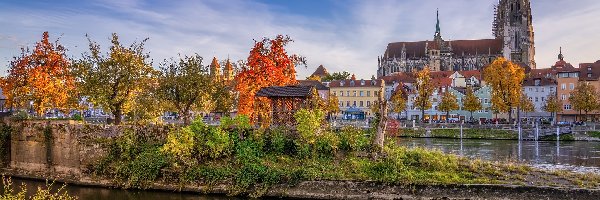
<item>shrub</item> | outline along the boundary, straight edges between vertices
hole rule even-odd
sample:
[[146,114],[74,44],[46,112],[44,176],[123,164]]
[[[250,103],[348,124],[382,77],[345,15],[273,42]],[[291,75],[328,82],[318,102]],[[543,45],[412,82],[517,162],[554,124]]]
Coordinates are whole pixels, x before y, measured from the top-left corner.
[[286,152],[287,147],[289,147],[289,143],[293,142],[285,136],[289,135],[287,131],[287,130],[276,128],[277,129],[272,129],[268,131],[263,135],[265,144],[265,152],[267,152],[277,154],[282,154],[286,153],[290,154],[290,151]]
[[297,124],[296,128],[299,134],[301,140],[305,143],[310,144],[314,144],[316,141],[318,136],[322,135],[322,130],[321,125],[323,121],[325,116],[324,112],[318,109],[311,110],[307,109],[299,109],[294,115],[295,119],[298,124]]
[[192,156],[194,149],[195,143],[194,138],[195,140],[195,133],[188,127],[184,128],[170,131],[167,136],[166,142],[161,149],[161,153],[162,152],[166,153],[171,156],[176,160],[175,164],[178,162],[189,165],[193,163]]
[[139,154],[135,156],[132,160],[116,168],[118,176],[123,180],[126,180],[125,185],[127,187],[145,188],[151,183],[157,179],[161,174],[161,170],[168,165],[168,160],[164,153],[161,152],[159,146],[147,146],[143,147]]
[[340,142],[338,138],[334,133],[328,132],[324,132],[319,138],[314,146],[318,156],[321,157],[330,157],[334,156],[338,149],[338,147]]
[[5,163],[8,161],[9,153],[10,138],[12,131],[12,127],[4,123],[0,123],[0,166],[4,166],[9,163]]
[[339,148],[346,151],[362,151],[367,150],[370,144],[369,138],[366,134],[366,132],[358,128],[356,128],[348,126],[348,127],[341,128],[343,129],[338,133],[339,141],[340,143]]
[[34,194],[27,191],[27,186],[24,184],[20,185],[19,192],[15,192],[11,178],[6,178],[2,175],[2,191],[0,191],[0,199],[13,200],[25,200],[29,199],[36,200],[76,200],[78,197],[69,195],[65,188],[65,185],[57,189],[53,189],[53,183],[47,183],[46,188],[38,187]]
[[[185,164],[190,165],[194,163],[198,159],[203,159],[208,158],[212,159],[230,155],[233,146],[233,142],[230,137],[229,133],[223,130],[219,127],[212,127],[205,124],[200,120],[195,120],[190,126],[168,132],[167,140],[162,149],[162,151],[167,153]],[[197,155],[197,158],[192,156]]]

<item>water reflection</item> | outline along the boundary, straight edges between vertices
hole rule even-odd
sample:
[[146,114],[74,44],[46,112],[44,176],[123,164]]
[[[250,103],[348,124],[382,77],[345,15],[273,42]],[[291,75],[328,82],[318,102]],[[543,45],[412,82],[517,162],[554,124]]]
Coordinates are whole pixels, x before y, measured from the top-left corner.
[[527,141],[505,140],[483,140],[461,139],[416,138],[399,138],[398,143],[404,146],[415,147],[419,146],[423,147],[439,149],[444,152],[464,156],[497,161],[513,160],[520,161],[532,164],[543,164],[566,165],[594,167],[600,167],[600,143],[594,142],[572,141],[566,141],[562,142],[556,141]]

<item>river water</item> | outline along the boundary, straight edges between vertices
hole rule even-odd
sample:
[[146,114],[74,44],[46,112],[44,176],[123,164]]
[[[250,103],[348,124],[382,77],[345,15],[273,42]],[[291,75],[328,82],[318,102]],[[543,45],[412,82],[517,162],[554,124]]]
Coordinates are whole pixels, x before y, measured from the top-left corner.
[[429,138],[398,138],[398,144],[409,147],[423,147],[433,149],[438,149],[444,152],[474,158],[479,158],[484,160],[497,161],[517,161],[529,164],[535,167],[545,169],[562,169],[574,171],[589,172],[600,173],[600,142],[572,141],[526,141],[504,140],[451,139]]

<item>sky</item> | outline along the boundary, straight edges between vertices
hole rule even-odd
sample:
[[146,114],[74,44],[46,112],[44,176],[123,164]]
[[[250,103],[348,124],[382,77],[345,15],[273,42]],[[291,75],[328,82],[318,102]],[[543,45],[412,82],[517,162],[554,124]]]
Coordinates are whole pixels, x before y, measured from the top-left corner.
[[[347,71],[361,78],[367,79],[376,74],[378,56],[382,55],[389,42],[432,40],[435,29],[435,12],[439,7],[442,36],[447,40],[493,38],[491,28],[493,17],[493,7],[497,0],[321,0],[181,0],[174,1],[160,0],[1,0],[0,5],[0,74],[4,75],[13,56],[19,55],[21,47],[32,47],[34,43],[40,40],[43,32],[48,30],[52,40],[59,38],[59,42],[69,50],[68,55],[73,58],[81,58],[81,53],[89,50],[86,35],[107,49],[111,33],[117,33],[124,43],[128,44],[148,38],[146,46],[156,68],[163,59],[196,53],[204,57],[206,65],[214,57],[220,59],[245,60],[255,40],[280,34],[288,35],[295,41],[287,47],[288,53],[306,56],[308,66],[298,68],[298,78],[303,79],[308,76],[320,65],[324,65],[330,72]],[[600,0],[533,0],[532,4],[536,49],[536,60],[538,68],[553,66],[561,46],[566,60],[574,65],[600,60],[600,28],[598,24],[600,17]]]

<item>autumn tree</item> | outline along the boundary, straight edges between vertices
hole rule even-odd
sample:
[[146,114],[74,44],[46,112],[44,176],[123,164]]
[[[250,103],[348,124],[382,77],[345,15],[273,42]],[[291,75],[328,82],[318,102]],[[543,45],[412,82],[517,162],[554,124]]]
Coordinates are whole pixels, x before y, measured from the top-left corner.
[[[402,91],[403,90],[399,89],[391,96],[390,101],[392,107],[392,111],[398,113],[398,117],[400,114],[400,113],[406,109],[406,98],[402,92]],[[400,84],[398,87],[402,87]]]
[[585,114],[586,121],[588,117],[588,112],[592,111],[598,108],[599,105],[598,100],[599,100],[598,93],[595,87],[587,82],[579,82],[576,87],[571,93],[569,100],[573,106],[574,110],[578,110],[581,116],[582,110]]
[[518,106],[520,98],[521,98],[522,82],[525,76],[523,68],[501,57],[493,61],[494,62],[485,68],[483,73],[485,82],[491,87],[491,94],[492,108],[499,112],[508,113],[510,123],[512,120],[512,109]]
[[211,100],[213,105],[211,110],[214,112],[227,114],[233,109],[237,101],[237,99],[233,91],[233,85],[228,83],[225,81],[212,81],[214,91],[213,89],[211,96]]
[[127,47],[122,45],[116,33],[112,33],[111,46],[108,52],[103,56],[99,45],[88,37],[89,45],[89,52],[84,53],[82,58],[76,67],[77,67],[80,90],[94,105],[99,106],[110,111],[113,115],[115,124],[120,124],[122,116],[131,110],[134,105],[136,96],[142,92],[143,86],[151,76],[155,72],[151,65],[148,54],[144,52],[144,45],[147,39],[134,43]]
[[473,112],[480,110],[482,110],[482,105],[480,99],[475,95],[472,87],[467,87],[466,92],[465,98],[463,100],[463,109],[470,112],[470,120],[473,120]]
[[176,111],[184,122],[184,124],[190,124],[192,111],[200,109],[204,106],[203,102],[209,100],[214,89],[213,84],[210,83],[210,76],[208,71],[208,67],[202,64],[203,58],[197,54],[190,56],[182,56],[178,59],[172,58],[161,63],[160,69],[160,73],[158,77],[159,86],[157,90],[158,96],[166,102],[169,108],[171,108]]
[[[288,55],[284,47],[292,41],[288,36],[279,35],[272,39],[266,38],[260,41],[256,41],[253,48],[251,49],[247,64],[243,66],[240,72],[236,77],[236,84],[235,89],[239,92],[238,109],[238,113],[244,115],[253,116],[251,119],[268,111],[269,107],[268,99],[264,98],[259,99],[260,105],[255,106],[255,95],[257,91],[264,87],[273,86],[277,86],[292,85],[297,83],[296,76],[295,66],[299,64],[305,64],[304,59],[297,55]],[[256,111],[260,113],[253,113]]]
[[316,75],[312,75],[308,77],[307,76],[306,80],[312,80],[321,82],[322,80],[322,78],[320,76]]
[[446,91],[443,95],[439,105],[438,108],[440,111],[445,112],[446,112],[446,121],[450,120],[449,119],[449,112],[451,111],[458,110],[459,106],[457,102],[457,98],[456,97],[452,92]]
[[544,106],[544,110],[551,113],[554,119],[553,121],[556,123],[556,113],[560,112],[563,110],[563,106],[562,101],[557,98],[556,95],[557,94],[551,94],[549,95],[548,96],[546,102]]
[[125,116],[127,117],[128,121],[139,124],[157,123],[161,121],[160,117],[164,114],[168,107],[166,101],[158,95],[159,84],[158,75],[159,71],[155,71],[151,78],[147,79],[146,78],[144,83],[140,83],[140,88],[133,92],[135,93],[132,100],[133,102],[131,107]]
[[77,95],[72,93],[75,89],[74,79],[71,75],[70,67],[70,63],[66,56],[66,49],[56,41],[53,43],[49,41],[49,33],[44,31],[41,41],[37,42],[33,51],[26,49],[22,49],[21,55],[13,58],[10,63],[7,76],[0,79],[0,84],[7,98],[6,105],[18,108],[27,108],[32,103],[33,107],[37,114],[41,115],[50,108],[59,108],[65,111],[70,108],[74,107],[72,98]]
[[339,98],[338,100],[337,96],[333,95],[330,94],[328,99],[327,100],[326,108],[325,110],[328,114],[328,115],[331,120],[331,116],[336,114],[340,112],[339,103]]
[[521,94],[521,100],[520,98],[519,108],[522,112],[526,113],[533,112],[535,111],[535,107],[531,99],[525,94]]
[[432,103],[430,99],[434,92],[435,88],[431,81],[430,72],[429,67],[425,67],[425,68],[415,74],[417,78],[415,85],[417,92],[417,96],[414,103],[416,108],[420,109],[422,116],[421,120],[425,120],[425,110],[432,108]]

